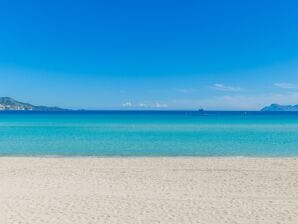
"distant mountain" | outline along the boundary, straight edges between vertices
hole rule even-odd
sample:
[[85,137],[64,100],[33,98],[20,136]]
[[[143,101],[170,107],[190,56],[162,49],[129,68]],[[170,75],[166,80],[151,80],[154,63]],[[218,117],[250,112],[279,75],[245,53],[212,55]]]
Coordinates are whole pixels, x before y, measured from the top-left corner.
[[278,111],[276,112],[281,111],[279,112],[284,111],[288,111],[293,112],[298,111],[298,105],[284,105],[274,104],[269,105],[271,106],[267,106],[260,110],[263,111]]
[[4,111],[8,110],[15,111],[64,111],[67,109],[64,109],[57,107],[36,106],[30,104],[17,101],[12,98],[8,97],[0,97],[0,111]]

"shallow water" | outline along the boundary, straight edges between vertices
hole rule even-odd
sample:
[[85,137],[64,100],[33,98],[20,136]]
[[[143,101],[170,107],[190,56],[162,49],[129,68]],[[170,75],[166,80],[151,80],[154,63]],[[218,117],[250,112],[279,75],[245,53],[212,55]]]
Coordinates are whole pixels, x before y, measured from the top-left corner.
[[89,112],[0,112],[0,155],[12,155],[49,156],[53,155],[68,156],[298,156],[298,113],[229,112],[193,112],[189,111],[169,112],[138,112],[112,111]]

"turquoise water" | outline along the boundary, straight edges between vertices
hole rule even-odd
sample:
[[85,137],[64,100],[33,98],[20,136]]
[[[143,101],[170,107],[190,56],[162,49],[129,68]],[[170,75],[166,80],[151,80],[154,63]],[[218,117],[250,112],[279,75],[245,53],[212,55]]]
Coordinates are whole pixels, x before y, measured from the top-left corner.
[[193,112],[110,112],[68,112],[54,113],[20,112],[0,112],[0,155],[22,155],[39,156],[43,155],[78,156],[298,156],[298,113],[216,112],[207,112],[203,113]]

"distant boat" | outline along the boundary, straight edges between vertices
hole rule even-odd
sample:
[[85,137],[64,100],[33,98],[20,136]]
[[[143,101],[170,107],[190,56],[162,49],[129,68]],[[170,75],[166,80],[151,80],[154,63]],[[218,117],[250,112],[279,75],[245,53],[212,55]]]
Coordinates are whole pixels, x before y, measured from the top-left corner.
[[202,109],[198,109],[197,111],[198,115],[203,116],[207,116],[207,114],[205,110],[201,108]]

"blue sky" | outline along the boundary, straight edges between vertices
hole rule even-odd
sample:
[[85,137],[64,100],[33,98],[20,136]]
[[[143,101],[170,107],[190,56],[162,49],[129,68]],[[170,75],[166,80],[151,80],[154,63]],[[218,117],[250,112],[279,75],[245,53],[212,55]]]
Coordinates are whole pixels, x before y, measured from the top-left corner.
[[241,1],[234,0],[186,1],[165,1],[161,0],[139,1],[94,1],[88,0],[80,1],[70,0],[32,1],[12,1],[0,1],[0,96],[10,96],[19,100],[36,104],[53,105],[72,108],[101,109],[194,109],[198,108],[232,110],[254,110],[271,103],[298,104],[298,1],[261,0]]

